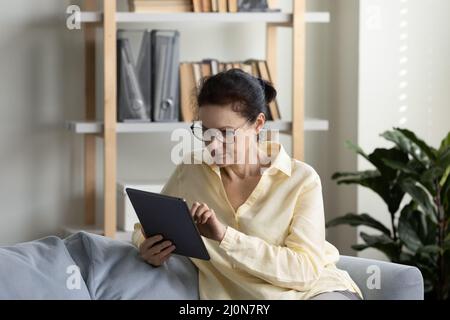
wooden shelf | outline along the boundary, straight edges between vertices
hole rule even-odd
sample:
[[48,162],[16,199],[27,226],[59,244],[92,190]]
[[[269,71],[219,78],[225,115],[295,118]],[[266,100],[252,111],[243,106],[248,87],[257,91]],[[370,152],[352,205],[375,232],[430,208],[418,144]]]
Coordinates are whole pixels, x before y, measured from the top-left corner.
[[[189,130],[191,124],[187,123],[177,122],[175,123],[117,123],[116,132],[119,133],[168,133],[174,131],[174,130],[183,128]],[[99,134],[103,132],[103,122],[76,121],[66,121],[66,129],[78,134]],[[327,120],[315,119],[305,119],[305,131],[327,131],[329,127],[329,124]],[[271,121],[266,124],[266,128],[270,130],[278,130],[282,133],[290,133],[292,129],[292,123],[287,121]]]
[[[162,22],[212,22],[235,23],[260,22],[269,23],[291,24],[293,20],[293,15],[289,13],[278,12],[264,13],[196,13],[192,12],[180,13],[146,13],[124,12],[116,12],[116,23],[139,23]],[[326,23],[330,22],[330,14],[327,12],[307,12],[305,18],[305,23]],[[103,14],[100,12],[81,12],[81,22],[86,23],[97,23],[103,21]]]

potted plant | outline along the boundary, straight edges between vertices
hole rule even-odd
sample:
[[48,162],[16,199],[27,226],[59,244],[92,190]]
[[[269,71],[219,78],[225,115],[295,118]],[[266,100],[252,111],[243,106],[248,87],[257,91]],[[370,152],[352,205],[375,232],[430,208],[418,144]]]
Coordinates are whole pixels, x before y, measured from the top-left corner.
[[411,265],[419,268],[423,274],[426,299],[449,300],[450,264],[450,234],[449,229],[450,207],[450,133],[443,140],[438,150],[431,147],[409,130],[396,128],[380,135],[395,145],[391,149],[379,148],[367,155],[362,149],[347,141],[348,146],[374,166],[373,170],[354,172],[337,172],[331,177],[339,184],[356,184],[371,189],[383,199],[387,206],[391,223],[389,228],[366,213],[357,214],[350,213],[327,222],[327,228],[344,224],[354,226],[366,226],[378,231],[376,235],[361,232],[360,236],[364,243],[351,246],[355,250],[360,251],[370,247],[382,252],[393,262]]

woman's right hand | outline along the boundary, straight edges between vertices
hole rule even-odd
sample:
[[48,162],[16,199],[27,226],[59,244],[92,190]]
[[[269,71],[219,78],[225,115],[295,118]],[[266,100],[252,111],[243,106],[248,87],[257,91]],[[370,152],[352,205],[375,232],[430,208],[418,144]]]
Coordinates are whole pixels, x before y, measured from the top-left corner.
[[175,249],[175,245],[172,245],[171,241],[167,241],[159,242],[164,239],[162,235],[158,235],[147,238],[142,242],[139,248],[141,258],[152,266],[157,267],[161,266],[170,256]]

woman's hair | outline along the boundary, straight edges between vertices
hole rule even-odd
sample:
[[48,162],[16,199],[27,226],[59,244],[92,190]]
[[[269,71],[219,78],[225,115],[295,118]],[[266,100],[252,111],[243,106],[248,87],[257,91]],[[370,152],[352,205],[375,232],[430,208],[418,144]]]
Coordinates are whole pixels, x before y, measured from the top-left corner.
[[224,106],[231,105],[233,111],[238,113],[249,121],[255,122],[259,114],[262,113],[269,119],[269,109],[268,105],[276,98],[277,92],[273,85],[268,81],[253,76],[239,69],[232,69],[227,71],[221,72],[213,76],[204,78],[201,84],[198,99],[198,109],[207,105],[213,105]]

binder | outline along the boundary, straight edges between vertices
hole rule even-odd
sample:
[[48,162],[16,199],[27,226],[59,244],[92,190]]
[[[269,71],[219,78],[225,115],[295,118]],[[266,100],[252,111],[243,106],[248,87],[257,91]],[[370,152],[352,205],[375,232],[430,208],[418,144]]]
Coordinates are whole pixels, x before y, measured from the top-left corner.
[[127,121],[150,122],[149,112],[146,108],[144,98],[141,91],[137,77],[129,39],[119,37],[117,40],[118,86],[118,105],[117,114],[118,121],[125,122]]
[[137,71],[138,78],[141,90],[144,100],[147,112],[150,118],[150,110],[152,110],[152,87],[153,83],[152,78],[152,55],[151,36],[151,32],[148,30],[144,30],[141,42],[141,44],[136,67]]
[[210,76],[215,75],[219,73],[219,62],[217,59],[213,59],[209,58],[210,59],[205,59],[202,61],[204,64],[208,64],[210,66],[207,68],[208,76]]
[[156,122],[177,122],[179,118],[179,32],[175,30],[151,30],[152,56],[153,94],[152,119]]

